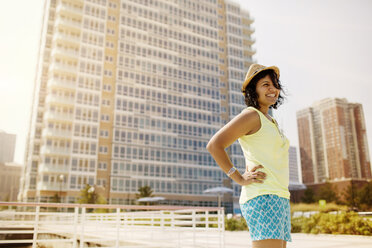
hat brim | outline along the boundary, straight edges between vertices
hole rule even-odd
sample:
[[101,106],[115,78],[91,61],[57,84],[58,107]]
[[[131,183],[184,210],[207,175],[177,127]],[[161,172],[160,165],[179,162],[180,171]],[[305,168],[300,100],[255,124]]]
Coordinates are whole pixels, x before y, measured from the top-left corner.
[[280,72],[278,67],[274,66],[270,66],[268,67],[262,68],[262,69],[255,72],[255,73],[245,80],[242,86],[242,89],[241,89],[244,95],[245,95],[245,89],[254,77],[260,73],[260,72],[268,70],[272,70],[276,73],[278,78],[280,77]]

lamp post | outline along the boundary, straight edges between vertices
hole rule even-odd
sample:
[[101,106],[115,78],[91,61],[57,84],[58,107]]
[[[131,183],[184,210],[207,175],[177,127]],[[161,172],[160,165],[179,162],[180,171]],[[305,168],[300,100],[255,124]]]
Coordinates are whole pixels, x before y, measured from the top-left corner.
[[88,189],[88,193],[91,194],[92,194],[92,200],[93,200],[92,204],[95,204],[95,193],[94,195],[95,190],[94,186],[92,186]]
[[62,195],[61,197],[62,189],[62,183],[64,180],[64,175],[60,174],[58,178],[59,178],[59,187],[60,185],[59,190],[59,202],[62,203],[62,197],[61,199]]

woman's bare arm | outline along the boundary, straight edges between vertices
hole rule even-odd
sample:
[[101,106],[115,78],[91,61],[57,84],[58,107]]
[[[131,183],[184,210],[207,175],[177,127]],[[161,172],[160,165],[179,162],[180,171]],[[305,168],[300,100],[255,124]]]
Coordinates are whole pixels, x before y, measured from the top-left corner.
[[[217,132],[210,140],[207,145],[207,149],[220,167],[226,174],[233,166],[233,165],[228,156],[225,149],[235,142],[238,138],[244,135],[249,134],[258,130],[261,125],[259,116],[257,112],[253,110],[245,110],[234,118]],[[263,182],[257,179],[264,179],[265,174],[261,172],[257,172],[256,173],[254,169],[249,176],[247,175],[243,176],[236,172],[231,175],[231,178],[236,182],[241,185],[245,185],[249,184],[253,182]]]

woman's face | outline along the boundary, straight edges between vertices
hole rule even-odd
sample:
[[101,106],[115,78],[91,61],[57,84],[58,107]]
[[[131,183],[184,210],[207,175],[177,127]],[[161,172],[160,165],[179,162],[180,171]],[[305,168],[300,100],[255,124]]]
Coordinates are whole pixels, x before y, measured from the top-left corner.
[[260,107],[265,106],[270,107],[270,106],[275,104],[279,96],[280,92],[280,90],[276,88],[275,87],[269,75],[267,75],[263,78],[262,78],[257,82],[256,87],[256,92],[258,95],[258,102]]

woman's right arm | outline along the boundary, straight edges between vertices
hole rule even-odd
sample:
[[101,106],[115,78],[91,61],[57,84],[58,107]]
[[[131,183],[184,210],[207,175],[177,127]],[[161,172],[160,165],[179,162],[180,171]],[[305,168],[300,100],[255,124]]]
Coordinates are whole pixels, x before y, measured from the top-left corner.
[[[233,166],[233,165],[228,156],[225,149],[235,142],[238,138],[242,136],[250,133],[259,129],[261,125],[259,116],[257,112],[253,110],[244,110],[218,131],[210,140],[207,145],[207,149],[220,167],[226,174]],[[234,172],[230,177],[236,182],[241,185],[246,185],[250,184],[254,182],[263,182],[259,179],[264,179],[265,175],[263,172],[255,171],[258,167],[253,170],[247,174],[246,173],[242,176],[238,171]]]

